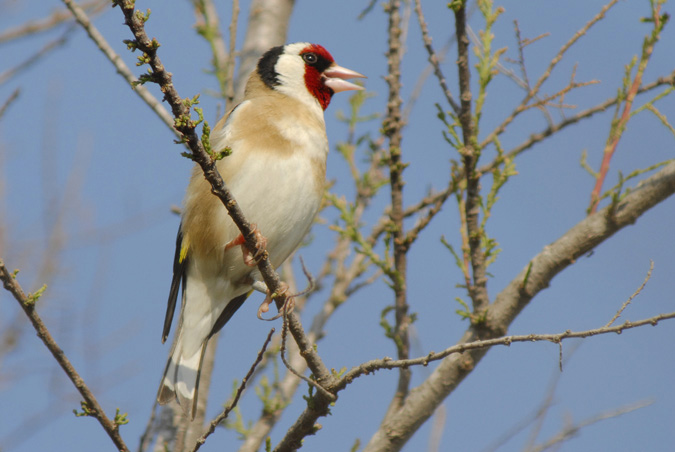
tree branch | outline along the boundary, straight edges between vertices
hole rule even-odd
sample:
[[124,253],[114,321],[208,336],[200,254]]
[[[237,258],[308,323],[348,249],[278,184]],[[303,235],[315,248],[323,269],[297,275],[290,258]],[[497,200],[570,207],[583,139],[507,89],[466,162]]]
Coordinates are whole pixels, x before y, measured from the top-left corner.
[[[402,162],[401,149],[402,136],[401,99],[401,67],[403,51],[400,5],[400,0],[391,0],[385,8],[389,17],[388,30],[387,74],[385,78],[388,88],[387,114],[383,122],[384,136],[389,140],[389,151],[388,158],[391,193],[391,208],[389,212],[395,271],[390,273],[391,282],[394,292],[395,324],[392,337],[395,343],[399,359],[407,359],[410,347],[408,330],[410,323],[407,300],[407,250],[404,226],[403,189],[404,183],[403,174],[406,164]],[[408,393],[411,376],[410,370],[401,368],[396,392],[388,409],[388,415],[399,408]]]
[[96,418],[120,452],[129,452],[119,432],[119,423],[109,419],[91,391],[62,350],[51,335],[35,308],[35,303],[46,286],[33,294],[26,295],[16,279],[16,273],[12,274],[6,268],[2,259],[0,257],[0,279],[3,283],[4,288],[11,293],[18,302],[31,322],[38,336],[49,350],[83,398],[82,407],[86,415]]
[[[503,157],[498,157],[491,162],[479,168],[478,171],[482,174],[492,171],[506,159],[512,159],[529,149],[538,143],[568,126],[575,124],[596,114],[604,111],[619,102],[618,97],[613,97],[593,107],[589,108],[548,127],[540,132],[530,135],[529,138],[519,145],[505,153]],[[643,86],[638,90],[638,94],[650,91],[661,86],[675,84],[675,70],[667,76],[659,78],[653,82]],[[483,141],[480,146],[487,146],[488,142]]]
[[627,330],[648,325],[655,326],[661,321],[675,319],[675,312],[671,312],[636,321],[627,321],[620,325],[612,326],[605,326],[593,329],[581,331],[574,331],[568,330],[562,333],[546,334],[513,335],[484,340],[480,340],[454,345],[440,352],[433,352],[421,357],[402,360],[393,360],[389,358],[376,359],[364,363],[352,369],[344,375],[338,387],[340,391],[358,377],[371,374],[378,370],[387,369],[403,368],[420,365],[425,366],[432,362],[440,360],[454,354],[459,354],[472,350],[487,349],[499,345],[509,346],[513,343],[546,341],[556,344],[561,344],[564,340],[576,338],[584,338],[611,333],[620,334]]
[[456,115],[459,115],[460,111],[460,107],[454,99],[451,92],[448,87],[444,76],[441,70],[437,54],[433,49],[431,37],[429,35],[428,28],[423,13],[421,5],[421,0],[415,0],[414,5],[414,9],[418,19],[422,33],[422,38],[426,49],[429,55],[429,62],[433,67],[434,73],[438,80],[440,86],[448,103],[451,107]]
[[[675,193],[675,163],[671,163],[644,181],[615,206],[609,206],[585,218],[556,241],[546,247],[499,293],[487,312],[485,327],[486,341],[504,335],[515,318],[541,290],[545,289],[556,275],[574,263],[580,257],[592,250],[623,228],[636,222],[642,214]],[[433,413],[435,409],[471,372],[485,355],[488,349],[479,348],[460,354],[453,354],[443,359],[429,377],[411,393],[400,410],[378,429],[363,452],[399,450],[412,435]],[[456,345],[468,344],[479,339],[475,331],[470,327]]]
[[466,13],[464,1],[454,11],[458,50],[457,68],[458,66],[461,107],[458,117],[461,125],[463,142],[460,151],[462,157],[464,177],[466,184],[466,196],[464,202],[464,210],[466,218],[466,232],[468,240],[470,262],[472,270],[472,280],[470,285],[467,289],[472,300],[474,314],[480,317],[489,306],[489,298],[487,290],[487,269],[482,244],[483,235],[479,221],[480,207],[480,174],[475,170],[481,153],[476,136],[476,125],[474,121],[471,104],[472,96],[470,84],[471,76],[469,64],[469,39],[467,33]]
[[201,446],[205,443],[206,439],[215,431],[216,427],[224,421],[237,404],[245,388],[247,383],[251,378],[256,368],[263,358],[263,356],[272,338],[275,329],[273,327],[269,333],[261,349],[260,349],[254,362],[246,375],[242,380],[237,390],[234,398],[231,402],[210,424],[208,428],[197,441],[191,452],[197,452]]

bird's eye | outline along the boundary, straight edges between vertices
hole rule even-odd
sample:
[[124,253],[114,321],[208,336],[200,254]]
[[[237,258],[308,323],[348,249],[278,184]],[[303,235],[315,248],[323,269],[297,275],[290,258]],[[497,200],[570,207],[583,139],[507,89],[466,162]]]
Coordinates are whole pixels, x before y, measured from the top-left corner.
[[303,59],[307,64],[312,65],[316,63],[317,63],[318,59],[317,55],[314,53],[307,53],[303,54]]

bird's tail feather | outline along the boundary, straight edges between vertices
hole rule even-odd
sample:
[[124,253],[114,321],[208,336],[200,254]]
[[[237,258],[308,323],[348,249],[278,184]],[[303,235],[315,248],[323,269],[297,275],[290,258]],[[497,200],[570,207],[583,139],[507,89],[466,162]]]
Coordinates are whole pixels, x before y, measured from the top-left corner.
[[167,403],[174,399],[179,403],[185,415],[194,419],[197,403],[200,376],[206,345],[206,340],[198,351],[190,356],[184,356],[180,341],[179,339],[174,347],[167,363],[160,387],[158,391],[157,400],[162,405]]

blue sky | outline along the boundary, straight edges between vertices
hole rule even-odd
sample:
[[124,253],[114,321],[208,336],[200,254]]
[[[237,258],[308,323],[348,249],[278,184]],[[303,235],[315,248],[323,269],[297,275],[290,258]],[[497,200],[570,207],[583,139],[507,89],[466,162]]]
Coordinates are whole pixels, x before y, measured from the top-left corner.
[[[56,245],[55,270],[39,311],[56,338],[110,414],[118,407],[129,414],[130,423],[120,429],[128,445],[134,449],[147,421],[168,350],[160,341],[178,218],[169,208],[180,204],[191,166],[170,132],[136,96],[79,28],[64,46],[0,87],[0,104],[18,87],[22,94],[0,121],[0,253],[8,266],[21,269],[20,281],[29,292],[41,286],[40,274],[47,248]],[[563,347],[570,358],[559,375],[557,346],[546,343],[520,344],[492,349],[472,374],[443,404],[441,450],[482,451],[537,410],[554,375],[561,377],[551,407],[537,441],[545,441],[569,421],[576,422],[638,402],[651,401],[651,406],[588,427],[561,450],[667,451],[674,441],[675,323],[664,322],[657,327],[588,339],[575,350],[572,340]],[[641,283],[654,260],[653,277],[620,320],[636,320],[673,310],[675,201],[670,198],[555,278],[511,325],[511,334],[546,333],[602,327]],[[610,110],[566,130],[523,154],[516,162],[518,173],[502,191],[487,228],[504,250],[490,270],[489,290],[492,298],[542,249],[583,218],[594,180],[578,164],[583,150],[597,169],[612,117]],[[60,450],[115,450],[95,421],[72,416],[80,398],[26,324],[17,349],[0,360],[0,448],[7,451]],[[410,307],[418,316],[413,339],[415,356],[451,346],[468,326],[455,313],[461,275],[439,237],[459,245],[457,208],[450,201],[410,252]],[[367,75],[366,88],[375,95],[364,105],[364,113],[383,113],[386,100],[385,72],[386,18],[379,3],[363,20],[356,20],[364,2],[297,2],[287,41],[312,41],[326,46],[339,64]],[[625,66],[639,50],[649,26],[637,20],[649,12],[647,0],[618,3],[565,57],[543,89],[550,94],[566,84],[575,65],[577,81],[602,81],[572,93],[564,100],[582,110],[615,95]],[[194,17],[187,2],[137,1],[138,8],[153,10],[147,31],[161,42],[160,55],[182,97],[199,93],[206,118],[214,124],[223,105],[207,93],[218,86],[208,73],[209,48],[193,31]],[[517,57],[512,21],[517,20],[524,37],[551,34],[526,49],[527,73],[536,80],[557,50],[604,5],[599,1],[545,2],[504,2],[505,12],[494,27],[495,48],[508,47],[507,57]],[[391,293],[381,280],[350,299],[331,319],[318,349],[328,366],[338,369],[396,353],[378,325],[381,310],[393,302]],[[444,99],[431,78],[416,103],[405,132],[402,157],[407,161],[405,203],[411,205],[432,188],[444,188],[453,152],[443,140],[434,104]],[[376,429],[395,387],[396,372],[381,371],[357,380],[344,392],[317,436],[306,440],[306,450],[349,450],[357,437],[365,444]],[[257,298],[243,306],[221,336],[208,413],[214,415],[231,390],[231,380],[243,377],[271,325],[256,320]],[[648,112],[632,119],[614,157],[607,187],[617,182],[617,175],[675,157],[675,137]],[[348,110],[347,95],[338,94],[325,114],[331,149],[327,172],[337,194],[353,195],[347,166],[333,147],[347,136],[335,113]],[[525,95],[511,80],[499,75],[490,87],[481,128],[483,138]],[[403,76],[405,102],[427,62],[414,15],[409,25]],[[60,2],[2,0],[1,30],[51,13]],[[62,29],[0,46],[0,72],[5,71],[62,33]],[[107,10],[94,23],[131,67],[136,59],[121,42],[130,37],[119,10]],[[644,77],[646,83],[671,72],[675,66],[672,51],[675,38],[672,23],[665,31]],[[455,32],[444,2],[425,2],[424,10],[437,49]],[[532,110],[513,123],[501,139],[508,150],[547,125],[539,112]],[[326,225],[315,227],[312,244],[301,253],[312,273],[317,273],[334,240]],[[22,313],[4,291],[0,296],[0,331],[21,323]],[[237,450],[236,433],[219,429],[202,450]],[[301,392],[271,436],[275,444],[302,409]],[[403,449],[408,451],[427,450],[431,426],[428,422]],[[240,405],[244,419],[255,419],[261,408],[252,390]],[[442,67],[454,94],[457,86],[454,46]],[[367,227],[377,220],[388,196],[384,190],[365,217]],[[522,450],[531,432],[528,428],[499,450]],[[302,315],[305,325],[319,309],[322,294],[317,294]],[[675,104],[670,97],[656,104],[669,119],[675,118]],[[229,23],[230,4],[218,4],[223,24]],[[419,384],[431,370],[414,369],[413,384]],[[376,120],[358,130],[376,135],[380,125]],[[477,12],[469,20],[476,32],[484,23]],[[245,23],[249,2],[242,2],[240,23]],[[51,242],[45,234],[56,227],[61,233]],[[332,222],[337,213],[327,210],[324,217]]]

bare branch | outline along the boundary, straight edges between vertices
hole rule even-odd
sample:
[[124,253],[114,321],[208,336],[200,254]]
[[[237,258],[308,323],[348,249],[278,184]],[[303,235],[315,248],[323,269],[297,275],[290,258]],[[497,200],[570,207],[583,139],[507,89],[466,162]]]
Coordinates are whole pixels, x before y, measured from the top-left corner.
[[8,99],[4,102],[0,108],[0,119],[3,119],[2,118],[12,103],[18,99],[20,93],[20,89],[16,88],[12,93]]
[[245,377],[243,378],[234,398],[231,402],[210,424],[207,430],[197,441],[191,452],[196,452],[204,444],[206,440],[215,430],[218,425],[224,421],[237,404],[241,395],[259,363],[261,362],[264,354],[275,330],[273,327],[268,334],[266,339],[262,347],[259,351],[255,360]]
[[428,29],[422,10],[420,0],[415,0],[414,6],[415,14],[416,12],[422,33],[423,42],[429,55],[429,63],[433,66],[434,72],[437,78],[448,103],[452,108],[455,113],[459,116],[460,108],[454,99],[446,83],[445,78],[441,70],[438,57],[432,46],[432,41],[429,35]]
[[[219,94],[223,99],[227,99],[228,84],[231,84],[232,78],[227,76],[229,72],[227,68],[228,64],[233,66],[234,56],[232,53],[228,54],[220,29],[220,23],[218,14],[215,6],[212,0],[192,0],[197,18],[196,28],[198,33],[208,42],[211,48],[213,71],[219,85]],[[234,0],[233,8],[238,8],[238,1]],[[232,20],[236,24],[237,16],[233,15]]]
[[459,354],[469,351],[490,348],[497,345],[509,346],[513,343],[547,341],[552,343],[559,344],[564,340],[576,338],[584,338],[611,333],[620,334],[627,330],[648,325],[655,326],[661,321],[675,318],[675,311],[632,322],[628,321],[616,326],[608,326],[582,331],[567,331],[554,334],[535,334],[504,336],[497,338],[485,340],[478,340],[466,343],[461,343],[450,347],[440,352],[430,352],[427,356],[403,360],[393,360],[386,358],[368,361],[350,370],[343,378],[339,386],[340,390],[357,378],[364,375],[369,375],[378,370],[384,369],[405,368],[419,365],[426,366],[432,362],[440,360],[454,354]]
[[[394,271],[389,274],[394,293],[395,324],[392,336],[396,346],[399,359],[406,359],[409,355],[409,331],[410,319],[408,312],[406,278],[407,280],[407,249],[405,242],[403,196],[403,171],[406,165],[402,160],[401,149],[403,123],[401,113],[401,67],[403,51],[403,43],[401,23],[400,0],[391,0],[385,8],[389,18],[388,29],[387,73],[385,77],[388,87],[387,113],[383,123],[384,136],[389,140],[388,160],[391,192],[391,208],[389,212],[393,245],[393,257]],[[401,369],[395,394],[388,409],[388,415],[399,408],[408,393],[411,376],[410,369]]]
[[39,337],[64,371],[83,398],[82,407],[86,415],[96,418],[117,448],[123,452],[129,451],[119,433],[119,424],[109,419],[91,391],[52,336],[35,309],[35,303],[46,286],[32,294],[26,295],[16,279],[16,273],[10,273],[5,266],[3,261],[0,257],[0,279],[3,283],[4,288],[11,293],[20,305],[31,322]]
[[[0,34],[0,44],[19,39],[25,37],[48,31],[64,23],[68,22],[73,19],[71,13],[64,9],[54,11],[51,15],[45,18],[37,20],[32,20],[20,25],[8,29]],[[108,6],[109,2],[106,0],[94,0],[82,3],[82,8],[95,14],[100,12]]]
[[535,447],[526,449],[526,452],[543,452],[555,446],[576,436],[584,428],[601,421],[617,417],[645,407],[651,405],[653,401],[643,401],[614,410],[601,413],[578,423],[566,426],[556,435],[544,443]]
[[47,43],[38,51],[14,67],[0,73],[0,85],[2,85],[23,71],[27,69],[36,63],[42,58],[54,50],[64,45],[67,41],[74,28],[72,25],[59,37]]
[[[498,158],[487,164],[479,168],[478,171],[483,174],[491,171],[504,161],[504,159],[512,159],[548,137],[569,126],[589,118],[597,113],[603,112],[608,108],[620,101],[617,97],[613,97],[595,106],[582,111],[555,124],[548,127],[542,131],[531,135],[527,140],[504,154],[504,158]],[[665,85],[673,85],[675,82],[675,70],[667,76],[659,78],[653,82],[643,86],[638,90],[638,94],[644,93]],[[480,146],[489,144],[485,140]]]
[[480,174],[475,171],[479,159],[480,151],[476,135],[476,127],[472,110],[471,76],[469,64],[469,40],[467,32],[466,13],[465,7],[463,3],[454,10],[458,50],[457,64],[459,76],[461,110],[458,116],[461,125],[463,142],[461,152],[464,177],[466,184],[464,212],[466,216],[466,224],[465,228],[468,241],[472,279],[471,284],[467,288],[473,303],[474,314],[480,316],[486,310],[489,303],[489,298],[487,290],[487,271],[485,257],[481,244],[483,236],[481,230],[479,218],[480,208]]
[[608,327],[612,325],[618,318],[621,314],[628,306],[637,295],[639,295],[644,288],[651,277],[652,272],[654,267],[654,262],[650,259],[650,266],[646,276],[643,282],[639,288],[627,299],[616,313],[612,318],[605,326]]
[[604,18],[608,10],[616,4],[619,0],[611,0],[608,4],[604,5],[600,12],[589,21],[566,42],[550,62],[548,67],[525,97],[512,113],[483,140],[483,144],[491,143],[498,135],[504,132],[507,126],[521,113],[527,109],[526,107],[530,100],[536,97],[545,81],[550,77],[553,70],[562,59],[567,50],[586,34],[591,27]]
[[[675,193],[675,163],[671,163],[655,174],[645,180],[612,209],[608,207],[585,218],[555,242],[545,247],[498,295],[488,310],[483,333],[492,336],[484,339],[489,340],[502,336],[516,317],[541,290],[545,289],[556,275],[623,228],[634,223],[643,213]],[[411,393],[398,413],[386,420],[370,440],[364,452],[399,450],[422,423],[430,417],[435,409],[463,380],[475,367],[485,355],[487,349],[480,348],[450,355],[444,358],[428,378]],[[478,339],[476,332],[470,327],[464,334],[457,346],[465,345]],[[674,313],[645,320],[646,324],[673,317]],[[617,332],[625,326],[621,325],[612,330],[606,332]]]

